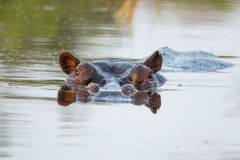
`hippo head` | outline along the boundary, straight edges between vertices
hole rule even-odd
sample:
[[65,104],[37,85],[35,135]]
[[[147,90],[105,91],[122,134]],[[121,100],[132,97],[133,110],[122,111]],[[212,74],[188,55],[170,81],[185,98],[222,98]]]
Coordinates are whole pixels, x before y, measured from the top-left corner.
[[162,63],[162,57],[160,53],[159,55],[159,51],[155,51],[148,59],[143,62],[145,63],[140,63],[134,66],[130,72],[128,76],[128,79],[129,83],[133,84],[136,88],[141,87],[149,88],[150,87],[156,87],[158,84],[159,83],[157,78],[155,75],[155,73],[159,71],[161,69]]
[[67,52],[63,52],[60,56],[59,58],[59,62],[63,72],[64,72],[69,75],[67,79],[66,80],[68,84],[73,85],[77,85],[86,86],[91,83],[96,83],[100,85],[101,87],[101,83],[102,78],[98,73],[95,67],[89,63],[85,62],[80,63],[80,61]]
[[74,70],[70,73],[68,78],[71,82],[79,84],[87,85],[95,80],[98,76],[97,76],[98,74],[96,69],[91,64],[87,63],[81,63],[79,64],[78,64]]

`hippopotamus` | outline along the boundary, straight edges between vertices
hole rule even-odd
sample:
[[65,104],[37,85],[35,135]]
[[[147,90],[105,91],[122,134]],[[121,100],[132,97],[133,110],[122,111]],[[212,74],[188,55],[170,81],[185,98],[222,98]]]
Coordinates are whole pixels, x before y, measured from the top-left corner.
[[113,82],[117,83],[121,88],[123,93],[127,95],[133,93],[137,91],[150,90],[155,90],[166,82],[166,78],[158,72],[161,69],[163,61],[162,56],[157,49],[153,54],[143,60],[135,62],[123,59],[109,60],[111,59],[103,60],[99,60],[87,62],[81,62],[76,58],[68,52],[62,52],[59,58],[59,62],[63,72],[65,72],[68,76],[65,83],[69,86],[86,86],[91,92],[96,93],[98,92],[100,87],[102,88],[106,85]]
[[63,106],[66,106],[76,101],[84,102],[91,102],[126,103],[131,103],[135,105],[144,105],[151,109],[151,110],[155,114],[161,105],[161,98],[159,92],[156,91],[160,86],[164,85],[167,80],[160,72],[210,72],[221,69],[232,67],[234,64],[217,60],[218,57],[210,53],[201,51],[178,52],[167,47],[163,47],[144,59],[136,61],[131,61],[123,59],[109,60],[111,59],[102,60],[98,60],[87,62],[81,62],[68,52],[62,52],[59,58],[59,62],[63,72],[67,74],[66,82],[67,86],[62,86],[58,93],[58,103]]

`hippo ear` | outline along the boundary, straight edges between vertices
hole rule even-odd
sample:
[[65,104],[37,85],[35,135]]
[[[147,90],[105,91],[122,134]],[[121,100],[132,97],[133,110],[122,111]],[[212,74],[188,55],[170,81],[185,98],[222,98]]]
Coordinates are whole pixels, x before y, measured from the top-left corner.
[[144,63],[144,65],[146,65],[148,67],[155,73],[159,71],[161,69],[162,63],[163,62],[161,54],[160,55],[159,51],[155,51]]
[[63,69],[61,70],[67,74],[70,74],[80,62],[80,61],[73,56],[68,52],[65,52],[61,53],[61,54],[59,58],[59,61],[60,67]]

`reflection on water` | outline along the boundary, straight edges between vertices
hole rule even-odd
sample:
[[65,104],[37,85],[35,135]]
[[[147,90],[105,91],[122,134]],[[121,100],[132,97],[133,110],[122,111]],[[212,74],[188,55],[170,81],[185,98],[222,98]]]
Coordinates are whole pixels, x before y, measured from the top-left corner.
[[130,96],[123,95],[122,92],[114,91],[116,92],[111,92],[101,91],[99,92],[95,95],[93,95],[83,88],[78,88],[66,86],[63,86],[59,89],[58,94],[58,104],[62,106],[67,106],[74,102],[78,101],[84,103],[91,102],[95,102],[116,103],[131,103],[134,105],[144,105],[149,108],[152,112],[153,113],[157,113],[157,111],[161,106],[161,98],[159,94],[155,92],[143,91],[139,91]]
[[131,23],[132,18],[135,6],[136,6],[137,0],[122,0],[120,4],[119,5],[118,9],[116,10],[114,14],[114,18],[115,18],[122,23],[119,23],[125,25],[130,25]]
[[[239,1],[235,0],[149,0],[71,0],[67,1],[57,0],[42,1],[38,0],[0,0],[0,110],[0,159],[47,159],[51,158],[58,159],[76,158],[85,159],[146,159],[208,159],[239,159],[240,141],[239,137],[240,131],[237,127],[239,123],[239,79],[239,46],[240,36]],[[165,46],[181,51],[202,50],[219,56],[223,60],[236,65],[232,68],[211,73],[168,73],[164,74],[169,81],[161,89],[161,94],[140,92],[131,97],[122,97],[120,93],[115,93],[110,101],[99,94],[92,96],[78,90],[66,91],[58,88],[64,84],[65,75],[59,69],[58,58],[59,54],[64,51],[72,52],[83,61],[92,59],[115,58],[142,59],[154,50]],[[56,101],[66,105],[71,103],[70,107],[60,107]],[[110,103],[123,99],[127,104]],[[86,100],[90,103],[72,103],[72,101],[81,101]],[[161,110],[156,114],[150,114],[149,109],[154,112]],[[98,103],[105,99],[108,103]],[[147,107],[138,107],[139,103]],[[103,94],[108,97],[108,92]]]

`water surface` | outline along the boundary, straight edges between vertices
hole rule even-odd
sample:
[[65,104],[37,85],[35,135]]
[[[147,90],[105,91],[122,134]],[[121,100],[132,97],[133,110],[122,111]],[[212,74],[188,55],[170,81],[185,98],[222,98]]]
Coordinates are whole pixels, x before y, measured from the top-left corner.
[[[196,0],[192,2],[184,0],[178,1],[156,0],[114,1],[108,0],[92,1],[42,1],[38,0],[18,1],[9,1],[1,0],[0,5],[0,90],[0,159],[77,159],[217,159],[240,159],[240,132],[238,128],[240,121],[240,102],[239,98],[240,62],[239,55],[240,29],[240,3],[236,0]],[[166,46],[179,51],[201,50],[209,52],[219,56],[221,60],[233,63],[234,67],[214,72],[200,73],[162,73],[169,81],[158,90],[161,97],[161,107],[157,114],[152,114],[148,107],[129,104],[95,103],[96,102],[84,103],[77,102],[65,107],[59,106],[57,102],[57,96],[60,86],[64,85],[65,74],[61,71],[58,62],[58,56],[63,51],[69,51],[78,57],[82,61],[107,58],[116,58],[139,59],[144,58],[158,49]]]

